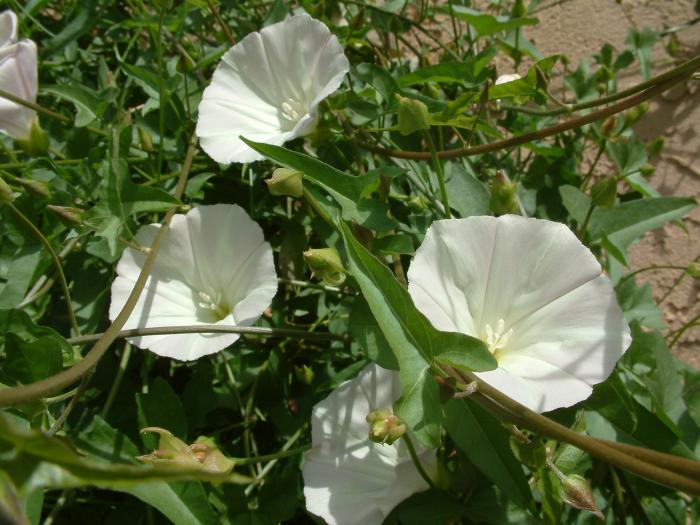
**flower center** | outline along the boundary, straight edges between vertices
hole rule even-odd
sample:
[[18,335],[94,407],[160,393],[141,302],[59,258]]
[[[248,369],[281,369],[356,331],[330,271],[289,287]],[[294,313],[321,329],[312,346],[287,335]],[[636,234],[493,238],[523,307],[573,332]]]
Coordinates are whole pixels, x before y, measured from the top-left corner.
[[302,104],[298,101],[292,98],[290,98],[281,104],[282,113],[282,117],[294,123],[298,122],[301,118],[306,112],[306,110]]
[[202,291],[198,292],[198,295],[201,300],[198,304],[198,306],[205,310],[210,311],[214,314],[217,320],[222,320],[230,313],[230,309],[222,302],[222,297],[220,292],[216,292],[212,287],[207,287],[206,291]]
[[498,355],[506,346],[513,334],[513,330],[512,328],[505,332],[505,322],[503,319],[499,319],[496,324],[495,328],[488,323],[485,324],[484,329],[484,339],[490,352],[498,359]]

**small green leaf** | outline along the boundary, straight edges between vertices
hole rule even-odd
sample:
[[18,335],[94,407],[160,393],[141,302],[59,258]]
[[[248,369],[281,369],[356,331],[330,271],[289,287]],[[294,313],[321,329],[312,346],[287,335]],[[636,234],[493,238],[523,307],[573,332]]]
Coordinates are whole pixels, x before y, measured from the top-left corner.
[[70,85],[64,85],[42,86],[41,90],[67,100],[71,102],[75,105],[77,112],[74,124],[77,128],[86,126],[96,119],[101,110],[100,106],[102,102],[96,92],[80,84],[72,84]]

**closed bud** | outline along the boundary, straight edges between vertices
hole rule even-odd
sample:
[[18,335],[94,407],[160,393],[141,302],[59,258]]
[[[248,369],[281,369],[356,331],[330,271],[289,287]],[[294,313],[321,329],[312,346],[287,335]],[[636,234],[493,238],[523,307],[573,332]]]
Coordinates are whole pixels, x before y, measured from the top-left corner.
[[30,155],[35,156],[43,156],[47,154],[49,146],[49,139],[47,135],[40,126],[38,118],[35,118],[31,125],[29,137],[25,140],[18,140],[17,142],[24,151]]
[[267,184],[271,194],[277,196],[282,196],[301,197],[303,194],[303,172],[288,168],[278,168],[274,170],[271,178],[265,181]]
[[602,133],[607,137],[611,136],[615,129],[617,124],[617,118],[613,115],[604,121],[602,127]]
[[563,501],[574,508],[591,512],[599,518],[604,520],[604,516],[598,507],[593,496],[591,488],[587,480],[580,475],[572,474],[560,478],[561,483],[560,490],[560,495]]
[[387,409],[371,411],[366,417],[366,420],[370,425],[369,437],[372,442],[391,445],[406,433],[406,425],[400,418]]
[[593,205],[605,208],[612,208],[615,204],[617,196],[617,179],[614,177],[609,177],[597,182],[591,189],[591,201]]
[[693,279],[700,280],[700,263],[698,262],[691,262],[686,268],[686,272],[689,276],[693,278]]
[[410,209],[415,212],[422,212],[429,208],[429,202],[423,195],[417,195],[410,198],[407,202]]
[[312,368],[307,365],[302,365],[300,366],[295,366],[294,370],[296,378],[302,383],[307,385],[311,385],[314,379],[315,375]]
[[51,192],[49,186],[46,182],[28,179],[22,179],[18,178],[14,181],[19,185],[20,185],[33,194],[38,197],[43,198],[51,198]]
[[83,220],[84,210],[78,208],[72,207],[53,205],[48,205],[47,208],[57,215],[60,221],[65,225],[70,227],[82,224]]
[[341,261],[338,251],[332,248],[323,248],[321,249],[309,249],[303,253],[304,259],[314,273],[326,284],[336,286],[344,282],[346,277],[346,273]]
[[496,215],[515,214],[519,212],[519,207],[517,197],[517,184],[510,181],[500,170],[493,179],[491,185],[491,194],[489,204],[491,209]]
[[426,130],[430,129],[428,107],[422,102],[415,99],[411,99],[397,95],[399,102],[398,125],[400,133],[405,136],[421,130]]
[[146,129],[141,126],[137,126],[137,130],[139,138],[141,149],[147,152],[151,152],[154,151],[152,139],[150,133]]
[[0,206],[1,206],[7,203],[11,203],[14,201],[14,197],[12,189],[5,181],[4,179],[0,178]]

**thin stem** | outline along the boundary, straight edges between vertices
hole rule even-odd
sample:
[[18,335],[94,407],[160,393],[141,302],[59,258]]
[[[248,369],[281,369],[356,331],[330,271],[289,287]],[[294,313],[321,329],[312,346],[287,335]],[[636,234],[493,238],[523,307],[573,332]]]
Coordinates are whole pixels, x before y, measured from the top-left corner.
[[165,75],[164,68],[162,42],[163,24],[165,13],[165,9],[161,8],[159,13],[158,34],[156,43],[158,68],[159,110],[158,118],[159,134],[159,138],[156,169],[156,181],[159,183],[163,169],[164,138],[165,130],[165,110],[166,102],[165,83],[164,79]]
[[76,317],[73,308],[69,288],[62,266],[61,261],[48,240],[36,226],[17,208],[11,203],[6,204],[21,222],[25,224],[40,241],[48,251],[51,257],[59,279],[64,294],[69,317],[73,331],[79,336],[81,332],[78,326]]
[[130,359],[132,348],[130,343],[126,342],[120,361],[118,369],[106,401],[102,409],[100,414],[103,419],[106,418],[112,406],[118,392]]
[[296,448],[288,450],[282,450],[275,453],[247,458],[234,458],[236,466],[241,466],[253,464],[263,463],[288,457],[297,455],[305,452],[311,448],[312,444],[307,444]]
[[448,197],[446,189],[442,164],[436,153],[436,149],[430,130],[426,130],[425,134],[430,151],[434,167],[437,175],[445,215],[449,220],[451,217],[451,211],[449,205]]
[[[587,124],[603,119],[631,108],[660,94],[687,77],[689,73],[684,76],[672,79],[606,108],[533,132],[490,143],[472,147],[441,151],[436,152],[440,159],[449,159],[483,154],[506,149],[575,129]],[[370,151],[387,156],[415,160],[429,160],[431,156],[430,152],[408,151],[382,148],[361,142],[356,143],[362,147]]]
[[[486,396],[503,407],[511,415],[510,422],[515,422],[520,426],[548,437],[569,443],[604,461],[661,484],[679,489],[693,494],[700,495],[700,476],[696,475],[689,477],[634,457],[610,445],[607,441],[595,439],[573,431],[529,409],[482,381],[472,374],[464,374],[457,372],[464,377],[464,381],[478,381],[478,392],[473,396]],[[688,468],[696,469],[692,461],[668,455],[676,462],[687,462]],[[663,453],[656,452],[655,455]]]
[[223,20],[218,9],[211,0],[207,0],[208,7],[214,17],[217,21],[225,35],[227,39],[232,46],[236,44],[235,38],[233,36],[227,24]]
[[412,460],[422,478],[423,478],[431,489],[435,489],[436,487],[432,479],[428,475],[424,469],[417,455],[415,448],[411,439],[407,433],[402,436],[403,438]]
[[[309,332],[304,330],[258,327],[225,326],[213,324],[209,325],[197,325],[170,326],[158,327],[148,327],[122,330],[116,334],[115,339],[121,339],[133,337],[159,335],[202,333],[232,333],[250,335],[255,335],[263,337],[276,337],[326,341],[331,340],[346,341],[347,336],[322,332]],[[68,339],[69,344],[77,345],[99,340],[105,333],[94,333]]]
[[694,326],[700,319],[700,314],[686,323],[680,328],[671,334],[675,334],[669,344],[670,347],[672,347],[677,343],[680,338],[686,331]]
[[[162,241],[168,231],[170,222],[178,208],[174,207],[167,212],[155,237],[143,265],[142,269],[124,306],[113,322],[82,360],[70,368],[46,379],[29,384],[0,390],[0,407],[16,405],[42,398],[74,383],[93,368],[118,336],[121,329],[131,314],[147,281]],[[173,196],[178,199],[182,196],[196,149],[196,137],[192,135],[179,179]]]
[[347,295],[356,295],[353,293],[345,290],[338,287],[326,285],[320,283],[316,283],[307,281],[292,279],[278,278],[278,282],[288,286],[313,288],[335,293]]
[[621,283],[633,277],[638,274],[650,271],[660,270],[665,269],[680,270],[685,271],[686,267],[682,266],[672,265],[653,265],[648,267],[642,268],[625,275],[620,280]]
[[65,422],[67,418],[75,407],[78,401],[84,392],[88,384],[92,374],[87,374],[83,376],[80,384],[76,390],[74,395],[66,407],[55,422],[50,428],[47,433],[48,436],[53,436],[62,426]]
[[577,235],[580,240],[583,240],[587,232],[590,221],[593,213],[595,209],[595,204],[591,203],[588,210],[584,220],[580,227]]

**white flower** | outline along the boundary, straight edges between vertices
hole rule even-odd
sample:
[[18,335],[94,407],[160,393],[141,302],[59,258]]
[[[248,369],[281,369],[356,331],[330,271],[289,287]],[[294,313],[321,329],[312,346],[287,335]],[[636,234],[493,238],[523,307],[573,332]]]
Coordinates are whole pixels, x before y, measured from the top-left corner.
[[614,289],[594,256],[565,225],[556,222],[506,215],[498,218],[485,216],[436,221],[430,228],[409,269],[409,291],[418,309],[440,330],[461,332],[483,340],[497,359],[498,369],[477,375],[484,381],[533,410],[542,412],[572,405],[587,398],[595,385],[607,378],[631,341],[628,326],[616,301]]
[[[8,10],[0,14],[0,89],[29,102],[35,102],[37,91],[37,49],[35,44],[30,40],[17,41],[17,17],[13,12]],[[25,140],[29,139],[31,127],[36,115],[35,111],[0,97],[0,131],[18,140]]]
[[338,40],[323,23],[302,13],[248,35],[224,55],[213,76],[211,84],[205,89],[200,107],[196,131],[203,149],[216,161],[222,163],[255,161],[264,158],[239,140],[240,135],[252,140],[277,145],[312,132],[318,122],[317,109],[319,103],[338,88],[349,68],[349,63]]
[[[277,289],[277,278],[270,245],[264,240],[261,228],[237,205],[220,204],[193,208],[185,215],[174,215],[169,231],[163,240],[150,276],[134,310],[125,325],[125,329],[161,326],[179,326],[205,324],[216,324],[228,326],[251,326],[271,303]],[[142,348],[147,348],[159,355],[182,360],[192,360],[221,350],[239,339],[239,334],[214,334],[195,333],[161,335],[130,338],[132,343]],[[117,277],[112,286],[109,316],[113,321],[124,305],[134,285],[146,256],[136,249],[126,248],[117,267]],[[135,241],[148,248],[159,228],[158,224],[141,227]]]
[[[306,453],[303,470],[304,488],[307,509],[312,513],[321,516],[331,525],[379,525],[394,507],[412,494],[428,488],[411,459],[403,438],[389,446],[371,442],[368,435],[370,427],[365,418],[373,410],[390,409],[401,394],[401,387],[397,373],[372,364],[364,368],[356,378],[341,385],[324,400],[314,407],[312,417],[312,449]],[[429,475],[434,476],[436,469],[435,450],[422,447],[413,439],[417,454],[424,469]]]
[[498,77],[494,85],[498,85],[510,82],[521,79],[522,78],[519,74],[515,73],[513,74],[508,74],[502,75]]

